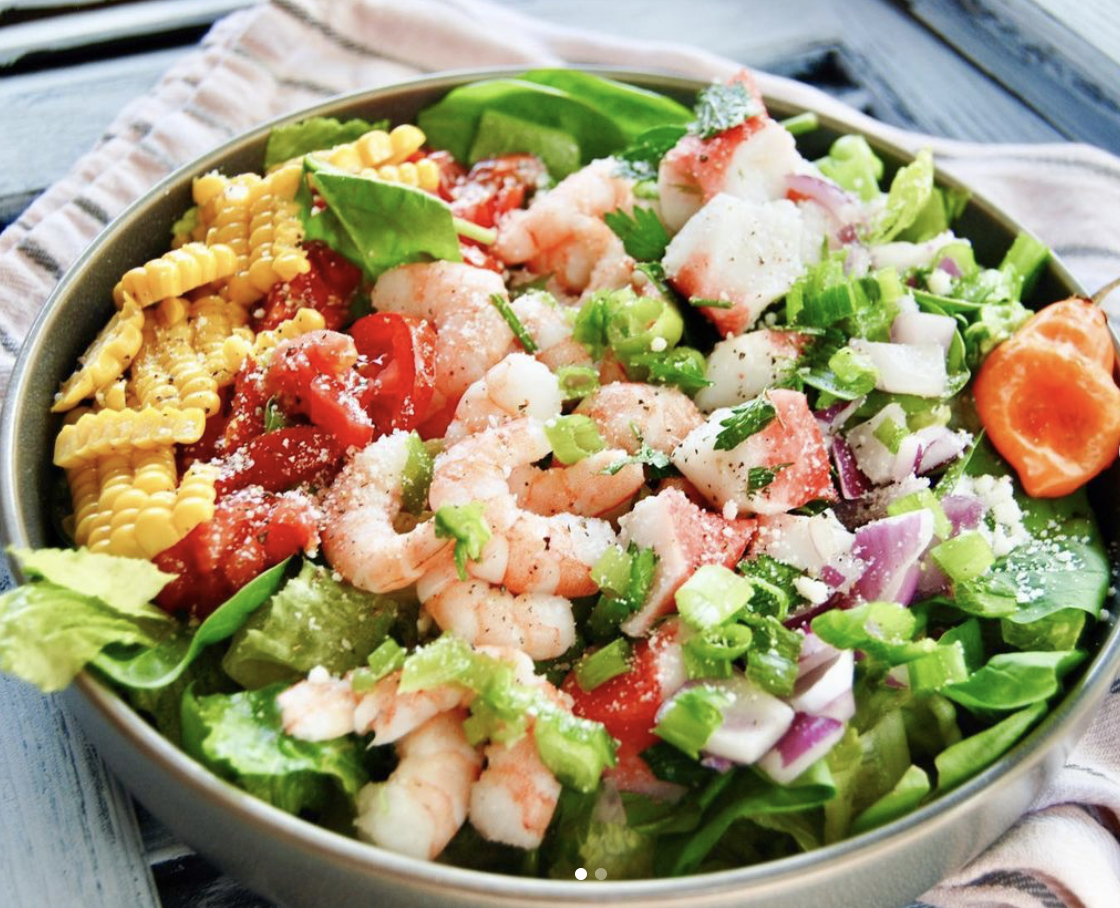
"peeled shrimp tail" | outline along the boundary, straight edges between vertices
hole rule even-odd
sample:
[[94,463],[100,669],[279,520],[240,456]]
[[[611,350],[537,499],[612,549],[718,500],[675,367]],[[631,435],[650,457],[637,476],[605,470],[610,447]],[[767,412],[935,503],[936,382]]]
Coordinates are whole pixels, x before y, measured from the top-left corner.
[[355,825],[361,839],[399,853],[430,860],[438,856],[466,820],[472,783],[480,776],[481,760],[477,751],[467,741],[462,727],[467,715],[463,709],[440,713],[400,740],[397,746],[400,763],[386,782],[368,784],[359,792]]
[[359,734],[373,733],[376,746],[397,741],[440,713],[468,704],[471,697],[470,691],[458,685],[448,684],[403,693],[398,689],[402,672],[396,671],[382,679],[358,701],[353,717],[354,730]]
[[562,786],[540,759],[531,731],[513,745],[493,744],[485,749],[487,766],[470,791],[469,819],[476,830],[486,839],[526,849],[533,849],[540,845],[556,808]]

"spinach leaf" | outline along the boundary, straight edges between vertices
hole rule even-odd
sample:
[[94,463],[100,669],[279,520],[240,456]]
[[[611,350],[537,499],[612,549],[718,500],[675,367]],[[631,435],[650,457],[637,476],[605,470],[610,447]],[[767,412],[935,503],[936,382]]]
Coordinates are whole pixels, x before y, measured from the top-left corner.
[[559,180],[578,169],[580,165],[580,149],[578,143],[564,131],[509,115],[497,110],[487,110],[480,117],[477,131],[469,153],[468,163],[474,164],[481,160],[512,154],[532,154],[540,158],[554,179]]
[[658,93],[599,76],[567,69],[546,69],[529,70],[522,78],[528,81],[564,91],[571,97],[583,102],[606,116],[619,125],[630,143],[653,128],[667,125],[685,126],[691,118],[691,112],[678,102]]
[[242,626],[248,617],[279,588],[289,558],[264,572],[244,586],[203,621],[193,633],[182,629],[162,639],[155,646],[138,650],[105,650],[94,661],[94,665],[112,680],[127,687],[150,689],[165,687],[179,678],[205,647],[229,638]]
[[935,757],[934,762],[938,772],[937,792],[944,792],[957,786],[988,767],[1010,749],[1047,711],[1047,705],[1042,701],[1009,716],[994,726],[951,745]]
[[307,239],[320,239],[359,266],[369,279],[375,279],[386,270],[410,262],[438,259],[457,262],[462,260],[458,237],[450,208],[433,195],[408,186],[352,175],[306,157],[303,171],[310,174],[327,208],[316,207],[305,180],[297,194]]
[[1040,701],[1046,701],[1060,690],[1062,677],[1084,660],[1085,653],[1077,650],[1061,652],[1024,652],[999,654],[991,658],[988,663],[962,682],[948,685],[942,691],[945,696],[971,710],[983,712],[1016,710]]

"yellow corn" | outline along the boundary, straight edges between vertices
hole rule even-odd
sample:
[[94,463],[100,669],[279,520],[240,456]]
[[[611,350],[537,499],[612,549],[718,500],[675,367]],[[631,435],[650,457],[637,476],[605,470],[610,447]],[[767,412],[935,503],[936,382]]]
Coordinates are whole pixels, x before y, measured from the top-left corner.
[[237,252],[223,244],[208,246],[198,243],[189,243],[126,273],[114,289],[114,299],[119,307],[124,304],[126,293],[131,294],[141,306],[146,307],[169,297],[177,297],[205,284],[228,277],[237,269]]
[[203,206],[225,190],[228,184],[228,178],[215,171],[212,171],[194,179],[192,186],[192,195],[195,205]]
[[273,350],[282,342],[325,327],[324,317],[319,311],[309,308],[300,308],[293,317],[283,322],[275,329],[258,333],[254,343],[251,355],[254,360],[263,364],[270,356]]
[[141,348],[145,318],[142,309],[130,296],[125,296],[122,307],[110,320],[80,359],[78,369],[62,386],[52,408],[55,413],[73,408],[81,401],[108,387],[121,377]]
[[77,467],[66,471],[73,507],[72,521],[69,530],[76,545],[82,546],[87,544],[91,530],[95,524],[99,513],[100,481],[97,460],[80,463]]
[[144,344],[132,367],[129,388],[130,396],[140,408],[172,405],[181,409],[199,408],[212,416],[221,407],[217,391],[218,383],[207,367],[205,355],[197,349],[192,325],[188,319],[188,302],[174,296],[160,303],[144,328]]
[[388,164],[377,167],[365,168],[359,174],[364,177],[411,186],[428,191],[438,190],[440,175],[438,165],[426,158],[415,162],[405,162],[399,165]]
[[274,284],[291,279],[311,269],[305,251],[299,246],[303,233],[302,224],[296,203],[279,199],[270,195],[263,195],[253,204],[250,239],[250,262],[248,272],[249,281],[260,296],[266,294]]
[[180,482],[171,516],[172,523],[177,533],[184,536],[200,524],[211,519],[213,515],[216,496],[215,484],[218,477],[218,467],[197,461],[187,469]]
[[366,133],[353,142],[337,146],[331,149],[313,154],[333,166],[351,173],[357,173],[384,165],[396,165],[404,162],[423,146],[426,140],[425,134],[416,125],[402,124],[391,131],[375,130]]
[[[216,295],[210,295],[193,301],[190,305],[189,316],[193,333],[193,347],[202,358],[204,367],[214,380],[217,387],[224,387],[232,382],[241,362],[248,353],[253,339],[253,331],[248,327],[248,312],[244,306],[229,302]],[[236,365],[230,370],[230,359],[225,352],[227,344],[239,342],[244,351],[239,358],[235,358]]]
[[114,453],[126,452],[136,449],[146,450],[161,446],[192,443],[201,439],[205,424],[205,412],[199,408],[181,409],[173,407],[149,407],[142,410],[104,410],[84,415],[74,424],[64,426],[56,439],[53,463],[65,469],[76,468],[84,461]]
[[98,409],[124,410],[128,404],[126,380],[122,378],[106,388],[98,391],[93,396]]

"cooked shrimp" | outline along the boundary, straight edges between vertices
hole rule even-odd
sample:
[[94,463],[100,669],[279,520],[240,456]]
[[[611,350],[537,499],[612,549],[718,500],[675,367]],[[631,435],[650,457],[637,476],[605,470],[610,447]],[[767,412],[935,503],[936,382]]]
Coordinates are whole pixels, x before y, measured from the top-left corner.
[[561,785],[539,756],[531,730],[513,745],[491,744],[485,750],[487,766],[470,790],[469,819],[476,830],[486,839],[526,849],[533,849],[541,844],[558,802]]
[[564,365],[592,365],[593,361],[586,347],[572,338],[572,321],[568,316],[575,309],[561,305],[550,294],[539,292],[527,292],[511,302],[511,307],[538,346],[536,357],[553,371]]
[[402,672],[396,671],[382,679],[356,703],[352,718],[353,730],[360,734],[373,732],[375,744],[380,745],[395,742],[438,714],[469,704],[471,692],[460,685],[448,684],[403,693],[398,690]]
[[365,590],[380,593],[403,588],[415,582],[433,560],[448,544],[448,540],[436,538],[432,520],[419,524],[406,533],[397,533],[394,524],[401,511],[403,476],[408,457],[406,433],[399,431],[373,442],[349,461],[331,487],[324,502],[325,517],[322,528],[322,549],[329,563],[350,583]]
[[285,734],[308,741],[323,741],[341,737],[354,731],[354,713],[358,702],[348,679],[333,678],[324,668],[316,668],[309,673],[308,678],[289,687],[277,696],[277,704],[281,711],[281,723]]
[[634,205],[631,181],[615,175],[616,163],[609,158],[593,163],[566,178],[552,191],[538,196],[527,210],[510,212],[498,223],[498,238],[492,250],[505,264],[527,264],[536,274],[551,274],[562,292],[573,293],[626,286],[633,269],[633,260],[627,256],[620,240],[602,220],[602,215],[620,208],[629,211]]
[[628,452],[620,449],[608,449],[589,456],[569,466],[553,466],[543,470],[531,464],[513,469],[508,483],[515,492],[518,504],[524,509],[547,516],[563,513],[594,517],[608,513],[632,498],[644,484],[644,472],[640,464],[628,463],[611,476],[606,471],[626,457]]
[[676,388],[628,382],[614,382],[604,386],[581,402],[575,411],[589,417],[595,421],[605,442],[611,447],[620,448],[632,454],[639,450],[638,434],[649,448],[669,454],[691,431],[704,422],[704,418],[692,400]]
[[517,648],[533,659],[550,659],[565,653],[575,643],[575,624],[570,601],[560,596],[542,593],[515,594],[481,580],[460,581],[454,564],[449,557],[443,564],[426,574],[417,585],[417,593],[425,609],[442,630],[453,633],[474,645]]
[[479,776],[481,761],[477,750],[468,743],[463,728],[466,713],[462,710],[452,710],[437,715],[401,739],[396,746],[400,762],[386,782],[368,784],[358,793],[356,825],[359,838],[393,851],[428,860],[438,856],[466,819],[472,785]]
[[486,371],[504,357],[513,340],[512,331],[490,300],[493,293],[507,299],[504,283],[499,275],[491,271],[459,263],[438,261],[400,266],[384,273],[377,281],[370,297],[374,310],[398,312],[427,319],[434,325],[438,334],[436,361],[436,391],[439,398],[432,406],[434,411],[443,400],[455,400],[474,382],[482,378]]
[[469,435],[518,418],[529,416],[543,421],[560,415],[564,400],[556,377],[545,364],[524,353],[510,354],[489,369],[483,377],[471,385],[462,396],[456,409],[454,418],[444,435],[446,444],[453,444]]
[[550,445],[541,423],[527,417],[472,435],[447,450],[436,459],[429,497],[431,509],[483,501],[486,519],[492,535],[478,562],[468,562],[467,569],[474,577],[505,586],[511,593],[547,593],[568,598],[593,594],[597,588],[590,576],[590,568],[615,539],[615,533],[607,521],[565,514],[545,516],[520,508],[509,484],[513,469],[538,461],[550,453]]

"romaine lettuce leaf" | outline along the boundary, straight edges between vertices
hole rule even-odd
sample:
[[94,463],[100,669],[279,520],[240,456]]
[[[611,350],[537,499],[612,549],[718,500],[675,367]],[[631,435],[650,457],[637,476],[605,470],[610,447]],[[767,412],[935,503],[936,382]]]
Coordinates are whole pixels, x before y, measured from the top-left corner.
[[933,191],[934,169],[932,155],[927,148],[919,152],[914,161],[898,170],[893,180],[882,212],[868,237],[869,244],[885,243],[894,239],[917,219],[927,204]]
[[638,879],[655,875],[653,837],[629,826],[626,814],[620,804],[611,809],[610,805],[602,803],[609,795],[599,792],[581,793],[566,788],[561,794],[553,820],[541,849],[542,862],[547,875],[554,879],[571,880],[577,868],[603,868],[609,880]]
[[104,648],[112,644],[136,644],[151,646],[171,627],[170,618],[153,608],[121,610],[98,599],[45,580],[38,580],[12,589],[0,597],[0,668],[48,692],[62,690]]
[[367,593],[335,579],[330,569],[305,561],[299,575],[293,578],[237,631],[223,662],[224,670],[243,687],[253,689],[281,681],[293,681],[320,664],[337,676],[364,664],[368,655],[383,642],[398,612],[395,600]]
[[283,683],[253,691],[224,695],[196,696],[190,688],[185,692],[182,707],[183,747],[192,757],[246,791],[292,814],[307,810],[323,811],[340,797],[351,803],[367,778],[362,761],[362,746],[353,736],[315,743],[284,735],[276,697],[284,688]]
[[358,118],[343,121],[329,117],[312,117],[295,123],[283,125],[273,128],[269,135],[265,153],[264,166],[265,170],[313,151],[328,149],[340,144],[352,142],[373,129],[387,129],[389,125],[388,119],[371,122]]
[[86,549],[67,549],[46,548],[37,550],[12,549],[10,553],[18,560],[21,568],[29,578],[40,578],[90,597],[97,598],[118,612],[143,618],[152,618],[152,610],[149,604],[175,575],[160,571],[151,561],[94,553]]

